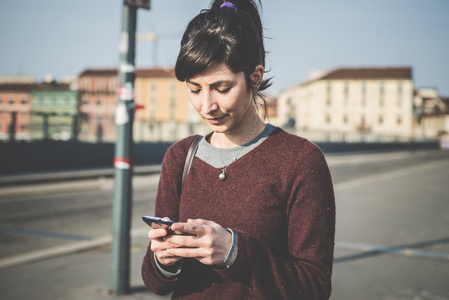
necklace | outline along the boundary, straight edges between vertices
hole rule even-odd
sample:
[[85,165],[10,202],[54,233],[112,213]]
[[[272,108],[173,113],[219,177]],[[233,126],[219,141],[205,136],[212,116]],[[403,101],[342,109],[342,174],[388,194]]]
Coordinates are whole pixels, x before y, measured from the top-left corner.
[[220,150],[219,149],[219,154],[222,162],[224,166],[221,173],[219,175],[219,179],[223,181],[227,178],[226,173],[228,167],[234,162],[238,159],[238,156],[244,147],[244,146],[249,140],[253,133],[259,122],[259,118],[256,123],[252,129],[250,134],[249,135],[246,139],[244,143],[242,144],[241,145],[238,151],[231,161],[226,166],[225,164]]

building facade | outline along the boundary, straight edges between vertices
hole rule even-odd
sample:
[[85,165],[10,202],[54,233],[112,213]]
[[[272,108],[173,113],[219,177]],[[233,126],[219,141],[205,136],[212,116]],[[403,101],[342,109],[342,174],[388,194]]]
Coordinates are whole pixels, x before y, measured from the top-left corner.
[[97,141],[114,141],[116,137],[116,129],[114,121],[117,99],[116,95],[119,84],[117,69],[86,69],[78,76],[77,83],[78,94],[79,116],[78,120],[79,132],[78,136],[82,140],[94,142]]
[[[185,83],[178,81],[174,75],[174,70],[152,68],[150,69],[137,69],[136,74],[134,92],[136,109],[133,126],[133,137],[136,142],[161,141],[173,141],[194,133],[207,133],[207,126],[199,117],[189,102]],[[87,69],[79,75],[77,82],[79,94],[80,130],[80,139],[91,141],[115,141],[116,137],[115,112],[117,100],[117,90],[119,86],[118,74],[116,69]]]
[[418,136],[425,138],[440,138],[443,136],[448,135],[449,131],[449,99],[440,96],[438,92],[435,88],[421,88],[415,90],[414,99],[414,105],[418,123]]
[[76,139],[76,135],[78,108],[78,91],[71,89],[70,84],[52,82],[50,83],[43,83],[36,86],[36,88],[30,91],[31,99],[31,135],[32,139],[72,140]]
[[31,121],[31,100],[30,91],[38,86],[34,83],[13,83],[8,82],[0,84],[0,140],[7,140],[11,139],[18,140],[31,140],[31,135],[30,125]]
[[338,141],[383,140],[387,141],[412,139],[414,132],[414,127],[416,122],[413,109],[413,96],[414,90],[412,78],[412,69],[408,67],[402,68],[343,68],[324,73],[313,74],[308,80],[301,84],[284,91],[279,97],[279,118],[280,124],[289,125],[295,128],[297,133],[315,141]]
[[189,101],[185,83],[177,80],[173,70],[159,69],[141,69],[137,71],[135,83],[135,102],[143,108],[136,110],[134,126],[134,137],[135,141],[172,141],[196,133],[197,130],[204,131],[205,124],[201,120],[192,106]]

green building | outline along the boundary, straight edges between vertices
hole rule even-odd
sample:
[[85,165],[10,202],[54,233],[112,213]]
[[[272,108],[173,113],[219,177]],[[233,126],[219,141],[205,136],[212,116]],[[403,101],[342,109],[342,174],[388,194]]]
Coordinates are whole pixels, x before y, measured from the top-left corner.
[[78,131],[77,126],[78,100],[78,92],[71,89],[69,84],[52,82],[38,85],[36,89],[30,91],[31,97],[31,138],[37,140],[42,139],[65,140],[75,139]]

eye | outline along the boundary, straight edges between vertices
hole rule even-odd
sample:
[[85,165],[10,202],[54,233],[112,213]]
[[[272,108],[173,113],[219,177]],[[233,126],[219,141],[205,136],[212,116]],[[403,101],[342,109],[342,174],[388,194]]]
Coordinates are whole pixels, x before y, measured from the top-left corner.
[[191,93],[195,94],[199,94],[201,90],[202,89],[198,89],[196,90],[190,90]]
[[228,93],[231,89],[231,87],[228,88],[223,90],[217,89],[217,90],[220,94],[224,94]]

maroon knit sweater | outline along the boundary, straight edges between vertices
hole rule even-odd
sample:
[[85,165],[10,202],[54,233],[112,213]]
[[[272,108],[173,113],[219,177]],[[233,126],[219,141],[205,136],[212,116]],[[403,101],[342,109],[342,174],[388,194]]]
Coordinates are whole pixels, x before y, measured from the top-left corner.
[[186,155],[194,136],[179,141],[169,148],[163,162],[156,202],[156,215],[162,217],[167,216],[176,221],[185,221],[189,218],[200,218],[214,221],[226,228],[234,230],[238,236],[238,251],[236,259],[228,269],[220,270],[204,265],[193,259],[185,259],[180,277],[171,280],[164,277],[157,269],[150,246],[142,264],[142,277],[148,288],[158,295],[173,292],[173,299],[328,299],[330,295],[335,227],[335,204],[331,177],[323,155],[317,146],[308,141],[277,128],[263,143],[230,165],[227,171],[227,178],[224,182],[218,179],[221,170],[213,167],[196,157],[181,193],[181,178]]

